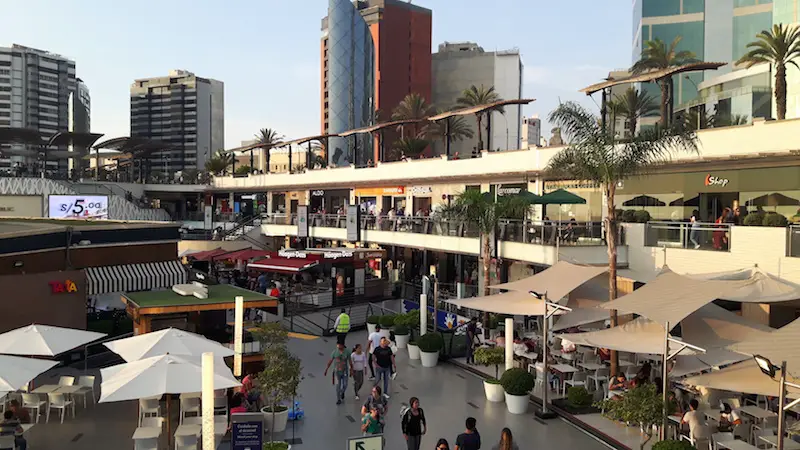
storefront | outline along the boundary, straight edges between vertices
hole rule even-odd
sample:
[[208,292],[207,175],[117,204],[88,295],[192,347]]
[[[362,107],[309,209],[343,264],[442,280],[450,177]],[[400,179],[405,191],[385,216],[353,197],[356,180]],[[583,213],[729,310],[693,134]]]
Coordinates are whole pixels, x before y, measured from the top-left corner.
[[359,188],[355,189],[354,193],[356,200],[356,204],[360,206],[362,213],[381,215],[387,214],[389,210],[393,209],[397,212],[400,208],[405,209],[405,186],[392,186],[387,187]]
[[65,271],[0,276],[0,289],[3,293],[0,303],[0,333],[34,323],[78,329],[86,329],[87,321],[86,305],[87,299],[85,274],[83,270],[69,270]]
[[336,214],[340,209],[344,211],[346,206],[349,202],[350,196],[350,191],[346,189],[318,190],[309,191],[310,200],[309,204],[311,213],[319,213],[324,211],[327,214]]

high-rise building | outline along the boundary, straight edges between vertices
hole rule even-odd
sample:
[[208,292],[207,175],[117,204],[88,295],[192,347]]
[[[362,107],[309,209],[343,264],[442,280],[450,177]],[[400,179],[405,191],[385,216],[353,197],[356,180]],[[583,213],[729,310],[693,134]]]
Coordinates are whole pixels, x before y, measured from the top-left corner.
[[528,118],[523,116],[521,131],[521,143],[520,148],[523,149],[540,146],[541,138],[541,121],[538,116]]
[[[45,51],[14,44],[10,47],[0,47],[0,127],[27,128],[37,130],[46,141],[59,131],[68,131],[71,112],[69,104],[70,95],[76,92],[76,70],[74,61],[62,56]],[[34,146],[20,144],[0,145],[0,167],[20,166],[32,168],[41,158],[39,149]],[[47,171],[52,172],[65,172],[68,168],[68,159],[47,159]],[[51,150],[67,150],[66,146],[48,149]],[[88,122],[89,106],[87,102],[85,114]],[[83,89],[88,100],[88,90],[84,84]]]
[[[464,90],[472,86],[494,87],[496,92],[501,99],[510,100],[522,98],[522,87],[523,65],[519,51],[515,49],[503,51],[487,52],[476,43],[469,42],[453,43],[446,42],[439,45],[438,52],[433,55],[433,102],[437,107],[445,109],[454,106]],[[512,150],[520,148],[521,105],[505,106],[505,114],[494,112],[491,119],[491,135],[487,140],[486,129],[482,130],[484,146],[490,151],[501,150]],[[476,149],[477,139],[451,143],[451,153],[464,157],[482,149]],[[434,143],[435,152],[440,154],[444,152],[444,143]],[[476,132],[477,123],[472,115],[465,118]],[[481,126],[486,127],[488,121],[484,120]]]
[[[91,130],[91,121],[90,117],[91,103],[89,89],[82,79],[76,77],[76,88],[74,92],[71,92],[68,100],[69,106],[69,110],[68,131],[78,133],[89,133]],[[68,160],[69,170],[77,170],[81,173],[86,169],[90,167],[90,161],[82,158],[75,158]],[[78,150],[82,152],[87,152],[89,148],[78,149],[72,148],[73,151]]]
[[[322,21],[321,57],[322,61],[322,133],[337,133],[370,125],[376,122],[376,111],[380,115],[379,119],[388,119],[393,109],[410,93],[418,93],[430,102],[431,96],[431,48],[432,14],[431,10],[401,0],[368,0],[364,1],[330,0],[328,14]],[[380,157],[377,139],[365,134],[342,138],[333,138],[329,140],[328,161],[331,166],[352,164],[365,165],[369,160],[378,161]],[[387,130],[384,137],[387,149],[395,139],[394,130]]]
[[130,89],[130,136],[150,139],[168,144],[171,148],[151,153],[147,159],[151,171],[169,174],[186,169],[195,169],[202,170],[206,161],[217,151],[224,148],[224,82],[207,78],[203,78],[184,70],[171,70],[167,76],[135,80]]

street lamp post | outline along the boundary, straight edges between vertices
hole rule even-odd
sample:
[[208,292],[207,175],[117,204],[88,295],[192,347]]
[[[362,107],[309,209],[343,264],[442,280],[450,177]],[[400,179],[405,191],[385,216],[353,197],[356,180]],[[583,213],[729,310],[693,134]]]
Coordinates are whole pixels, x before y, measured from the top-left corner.
[[774,380],[777,371],[780,370],[779,389],[778,417],[777,446],[777,450],[784,450],[785,416],[785,410],[790,409],[800,404],[800,397],[785,405],[786,397],[786,388],[791,387],[796,389],[800,389],[800,385],[786,381],[787,375],[787,361],[782,361],[781,366],[777,367],[766,357],[759,355],[753,355],[756,363],[761,371]]
[[[534,291],[529,291],[529,293],[538,299],[543,301],[545,308],[545,313],[543,316],[543,334],[541,346],[543,362],[544,366],[543,375],[545,377],[543,385],[542,405],[542,409],[536,412],[536,416],[542,419],[551,419],[557,416],[553,413],[548,411],[547,407],[548,401],[549,380],[547,378],[549,372],[548,355],[548,335],[549,331],[548,322],[551,317],[559,311],[569,312],[573,309],[547,300],[547,291],[541,294]],[[552,307],[552,311],[549,309]]]

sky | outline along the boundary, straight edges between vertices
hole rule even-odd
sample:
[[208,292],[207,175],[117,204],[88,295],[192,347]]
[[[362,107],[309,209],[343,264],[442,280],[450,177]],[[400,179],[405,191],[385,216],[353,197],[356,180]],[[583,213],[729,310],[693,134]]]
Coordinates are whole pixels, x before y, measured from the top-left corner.
[[[320,21],[327,13],[328,0],[254,0],[171,2],[152,0],[3,0],[2,5],[3,24],[0,28],[0,46],[19,44],[60,54],[76,61],[77,74],[90,88],[92,108],[92,130],[113,137],[129,135],[129,89],[134,79],[168,75],[169,69],[182,69],[225,82],[225,146],[230,149],[251,138],[261,127],[274,128],[289,139],[317,134],[320,129]],[[444,41],[475,41],[487,51],[519,48],[524,64],[523,97],[538,99],[524,108],[523,115],[545,118],[560,102],[574,100],[598,110],[599,99],[592,100],[577,90],[603,79],[611,70],[631,65],[632,0],[412,0],[416,4],[433,10],[433,50]],[[545,136],[549,136],[549,126],[544,124]]]

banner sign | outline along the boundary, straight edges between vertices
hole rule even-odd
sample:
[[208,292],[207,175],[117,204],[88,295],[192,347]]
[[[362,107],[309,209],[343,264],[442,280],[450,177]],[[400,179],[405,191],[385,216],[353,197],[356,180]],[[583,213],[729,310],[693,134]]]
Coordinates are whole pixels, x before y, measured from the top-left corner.
[[108,196],[88,196],[66,195],[51,195],[48,197],[49,205],[49,218],[56,218],[91,219],[109,219]]
[[232,429],[231,448],[234,450],[261,450],[263,446],[263,414],[249,413],[245,413],[237,414],[235,413],[231,415]]
[[347,240],[350,242],[356,242],[360,241],[360,230],[361,232],[360,223],[360,209],[358,205],[349,205],[347,208]]
[[297,237],[300,238],[306,238],[309,236],[309,232],[308,227],[309,227],[308,220],[309,216],[308,211],[308,205],[298,205],[297,210],[297,222],[298,226]]

